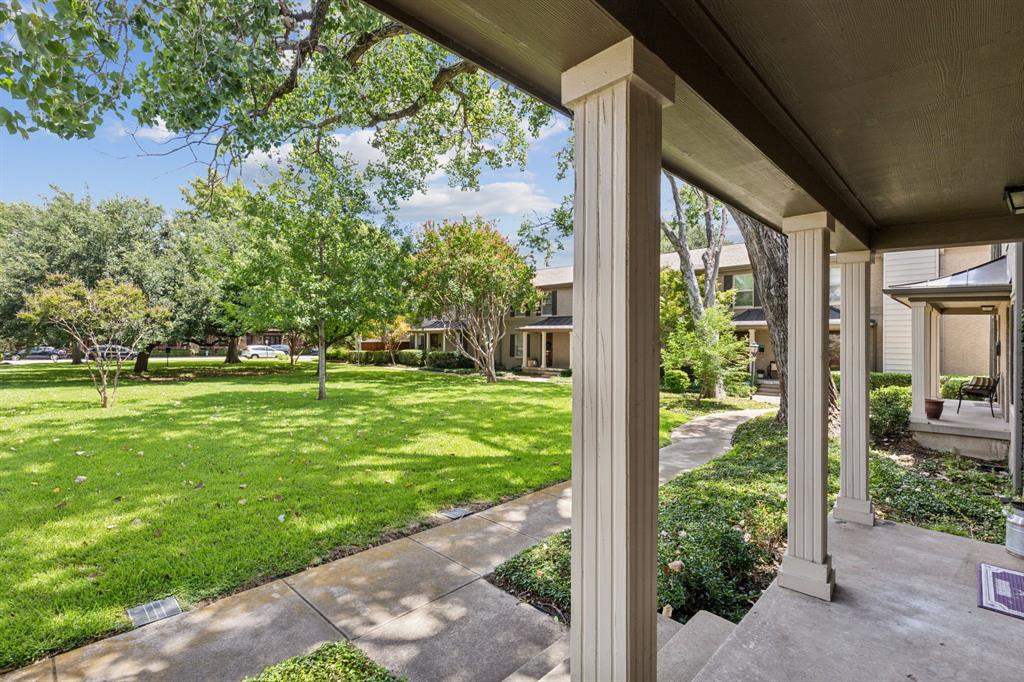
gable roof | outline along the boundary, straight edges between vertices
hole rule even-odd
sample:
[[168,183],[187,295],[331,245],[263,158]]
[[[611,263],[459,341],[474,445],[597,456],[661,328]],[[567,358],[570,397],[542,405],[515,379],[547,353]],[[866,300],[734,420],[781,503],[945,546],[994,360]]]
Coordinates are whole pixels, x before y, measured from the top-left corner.
[[[561,266],[550,268],[538,269],[535,274],[534,285],[539,288],[549,288],[573,284],[573,266]],[[750,259],[744,243],[724,245],[722,249],[719,266],[721,270],[750,266]],[[676,252],[661,254],[659,267],[679,270],[680,260]],[[696,249],[690,251],[691,261],[695,272],[703,272],[704,268],[702,257],[706,249]]]

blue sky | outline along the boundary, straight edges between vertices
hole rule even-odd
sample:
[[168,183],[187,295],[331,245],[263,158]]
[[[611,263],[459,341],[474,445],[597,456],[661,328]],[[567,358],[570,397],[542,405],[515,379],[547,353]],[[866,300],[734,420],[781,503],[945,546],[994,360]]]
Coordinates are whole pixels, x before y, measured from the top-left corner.
[[[160,127],[139,129],[136,124],[109,120],[91,140],[67,141],[42,131],[25,140],[0,130],[0,201],[37,203],[55,185],[79,195],[88,193],[98,200],[119,194],[147,198],[171,211],[183,205],[178,188],[205,171],[205,164],[195,161],[187,150],[164,156],[151,155],[168,149],[171,133]],[[403,203],[396,216],[403,226],[411,229],[425,221],[479,214],[498,223],[499,228],[513,239],[524,218],[552,210],[571,189],[571,180],[557,181],[554,156],[569,136],[566,118],[559,115],[532,145],[525,170],[514,168],[483,172],[479,191],[462,191],[448,186],[444,175],[432,179],[429,190]],[[367,158],[376,152],[368,144],[370,132],[357,130],[338,135],[341,146],[358,158]],[[263,174],[259,158],[243,167],[243,177],[256,178]],[[672,211],[667,182],[662,181],[662,204],[665,215]],[[551,266],[571,264],[571,250],[555,254]],[[728,235],[734,242],[740,239],[733,226]],[[0,103],[10,105],[6,95],[0,93]]]
[[[159,127],[139,129],[136,124],[114,120],[108,121],[91,140],[66,141],[46,132],[34,133],[28,141],[0,130],[0,201],[36,203],[50,192],[50,185],[57,185],[66,190],[100,199],[119,194],[148,198],[169,210],[182,206],[179,188],[191,179],[206,172],[204,164],[195,162],[187,150],[164,156],[151,155],[166,150],[171,133]],[[483,172],[479,191],[463,191],[450,187],[442,175],[431,180],[429,191],[404,201],[397,214],[399,222],[410,229],[430,219],[456,218],[463,214],[479,214],[498,223],[499,227],[513,238],[523,219],[537,212],[547,213],[571,190],[571,181],[557,181],[554,155],[568,137],[567,119],[559,115],[532,145],[525,170],[514,168]],[[358,158],[366,158],[376,152],[368,145],[369,131],[353,131],[339,135],[341,146]],[[258,158],[242,168],[243,177],[255,179],[264,175]],[[557,254],[551,265],[566,264],[572,260],[570,253]],[[7,98],[0,94],[0,105]]]

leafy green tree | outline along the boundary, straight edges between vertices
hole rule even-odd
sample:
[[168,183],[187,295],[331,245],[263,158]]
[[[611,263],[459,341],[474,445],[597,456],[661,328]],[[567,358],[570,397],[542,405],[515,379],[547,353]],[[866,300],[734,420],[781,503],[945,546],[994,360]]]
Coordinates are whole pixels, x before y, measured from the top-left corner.
[[442,168],[454,186],[477,187],[480,168],[524,164],[529,140],[552,115],[547,107],[361,3],[342,0],[198,0],[194,2],[117,0],[87,0],[21,3],[14,0],[0,9],[2,24],[11,26],[17,39],[0,44],[0,85],[25,109],[0,109],[0,123],[23,135],[39,127],[67,138],[93,136],[103,113],[131,114],[144,126],[164,126],[176,135],[163,149],[189,148],[215,163],[237,162],[259,151],[268,152],[311,131],[324,135],[360,129],[371,130],[372,145],[382,153],[365,167],[382,206],[424,188],[430,176]]
[[704,310],[702,317],[693,320],[692,325],[679,325],[669,337],[662,354],[663,363],[666,367],[677,368],[686,367],[701,387],[701,398],[720,398],[718,387],[741,379],[745,374],[749,357],[745,340],[737,338],[731,326],[732,312],[729,301],[720,301]]
[[227,183],[221,176],[213,174],[208,177],[197,179],[183,189],[183,195],[190,208],[178,212],[175,217],[173,234],[167,257],[174,302],[169,339],[206,345],[211,339],[227,345],[226,364],[241,363],[238,350],[239,337],[252,330],[244,301],[245,284],[242,280],[243,251],[251,236],[245,233],[245,212],[251,199],[250,193],[242,182]]
[[[168,303],[166,262],[164,258],[170,235],[170,226],[161,207],[148,201],[120,196],[94,203],[89,195],[79,199],[72,194],[54,187],[53,193],[39,205],[0,203],[0,231],[5,235],[0,241],[0,336],[9,344],[31,341],[34,329],[16,314],[24,306],[25,294],[44,281],[48,275],[61,273],[80,279],[90,288],[105,277],[134,283],[152,300]],[[75,357],[80,358],[80,348],[72,345]]]
[[405,250],[389,231],[366,220],[371,207],[365,178],[352,159],[330,153],[324,148],[330,141],[318,140],[297,145],[279,179],[255,195],[249,205],[249,253],[242,280],[247,283],[244,297],[248,318],[255,324],[304,331],[316,337],[318,346],[318,399],[326,398],[326,345],[366,327],[371,320],[394,317],[404,304]]
[[498,343],[506,331],[506,319],[510,310],[531,308],[537,305],[539,296],[533,285],[534,269],[493,225],[479,216],[455,222],[446,221],[438,225],[428,224],[419,240],[413,263],[412,289],[415,293],[417,310],[423,317],[436,317],[455,323],[458,329],[448,336],[459,351],[471,359],[489,382],[496,382],[495,357]]
[[68,336],[79,347],[86,349],[90,376],[99,395],[100,407],[107,408],[114,403],[123,360],[120,353],[109,354],[100,347],[115,344],[135,347],[149,338],[158,337],[164,332],[167,309],[150,305],[141,289],[133,284],[106,277],[101,279],[91,289],[80,279],[63,275],[52,275],[26,295],[25,306],[18,316],[34,324],[54,327]]

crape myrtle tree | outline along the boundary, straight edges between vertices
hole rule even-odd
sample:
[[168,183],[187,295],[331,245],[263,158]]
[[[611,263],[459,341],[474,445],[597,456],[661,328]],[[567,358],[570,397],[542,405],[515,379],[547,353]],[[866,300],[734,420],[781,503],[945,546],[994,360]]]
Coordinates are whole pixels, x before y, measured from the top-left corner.
[[100,346],[119,344],[134,347],[152,338],[163,335],[168,312],[165,308],[150,305],[141,289],[133,284],[103,277],[91,289],[81,279],[62,275],[52,275],[26,295],[24,307],[19,316],[32,324],[48,326],[58,329],[80,347],[86,349],[89,372],[99,396],[100,407],[106,408],[114,404],[123,361],[120,353],[108,354],[100,350]]
[[404,271],[408,253],[389,230],[367,220],[372,205],[363,176],[351,158],[331,152],[331,139],[303,139],[292,151],[277,180],[251,197],[247,213],[248,253],[243,278],[247,284],[244,300],[250,321],[259,326],[278,325],[316,337],[318,349],[318,399],[326,399],[326,345],[366,327],[371,320],[395,316],[404,302]]
[[364,128],[376,152],[364,169],[378,201],[385,206],[426,187],[427,180],[440,169],[454,186],[476,188],[481,168],[524,164],[529,141],[551,117],[550,109],[364,5],[350,0],[196,0],[192,3],[169,0],[79,0],[75,2],[0,3],[0,23],[11,28],[16,39],[0,43],[0,86],[18,103],[14,108],[0,107],[0,125],[23,136],[41,128],[65,138],[92,137],[105,115],[132,116],[142,125],[163,127],[173,135],[155,153],[186,149],[202,160],[219,165],[239,162],[258,152],[270,152],[304,134],[340,135]]
[[400,314],[392,318],[386,318],[372,321],[368,326],[367,331],[378,338],[384,351],[389,353],[391,364],[396,364],[396,353],[402,343],[407,340],[411,331],[411,326],[404,315]]
[[458,330],[448,336],[460,352],[470,358],[489,383],[496,382],[495,356],[497,345],[506,332],[506,320],[510,310],[533,309],[539,303],[539,296],[533,285],[534,269],[494,225],[477,216],[456,221],[445,221],[439,225],[428,223],[419,239],[413,261],[412,287],[418,312],[424,317],[434,317],[458,323]]

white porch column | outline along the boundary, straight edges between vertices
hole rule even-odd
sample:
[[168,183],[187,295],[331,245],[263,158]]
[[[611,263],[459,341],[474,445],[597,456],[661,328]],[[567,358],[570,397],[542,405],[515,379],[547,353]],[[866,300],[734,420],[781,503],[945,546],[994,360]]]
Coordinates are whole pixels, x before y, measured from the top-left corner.
[[826,212],[783,218],[783,232],[787,235],[789,247],[788,282],[788,380],[787,384],[788,418],[788,546],[778,576],[778,585],[830,601],[835,583],[827,544],[827,446],[828,424],[828,326],[829,244],[835,221]]
[[756,330],[752,328],[748,330],[748,350],[750,357],[749,366],[750,364],[750,374],[751,386],[754,391],[757,391],[756,372],[756,364],[757,352],[755,349],[757,341],[756,340]]
[[521,351],[522,355],[522,367],[527,369],[528,365],[528,332],[522,332],[521,337],[522,347]]
[[873,508],[869,493],[868,446],[869,442],[868,395],[869,302],[870,298],[870,251],[838,253],[840,269],[841,348],[840,352],[841,390],[841,443],[840,490],[833,512],[833,518],[869,525],[874,525]]
[[540,347],[541,353],[540,368],[547,368],[547,356],[546,349],[548,333],[546,332],[540,332]]
[[929,303],[922,301],[910,301],[912,328],[912,396],[911,421],[926,422],[925,399],[936,396],[937,375],[936,340],[936,325],[933,307]]
[[599,680],[603,682],[654,680],[656,675],[656,568],[658,453],[658,313],[659,233],[662,109],[674,99],[674,75],[659,59],[630,37],[563,73],[561,98],[574,112],[576,141],[575,152],[574,291],[572,453],[573,499],[571,674],[574,682]]

